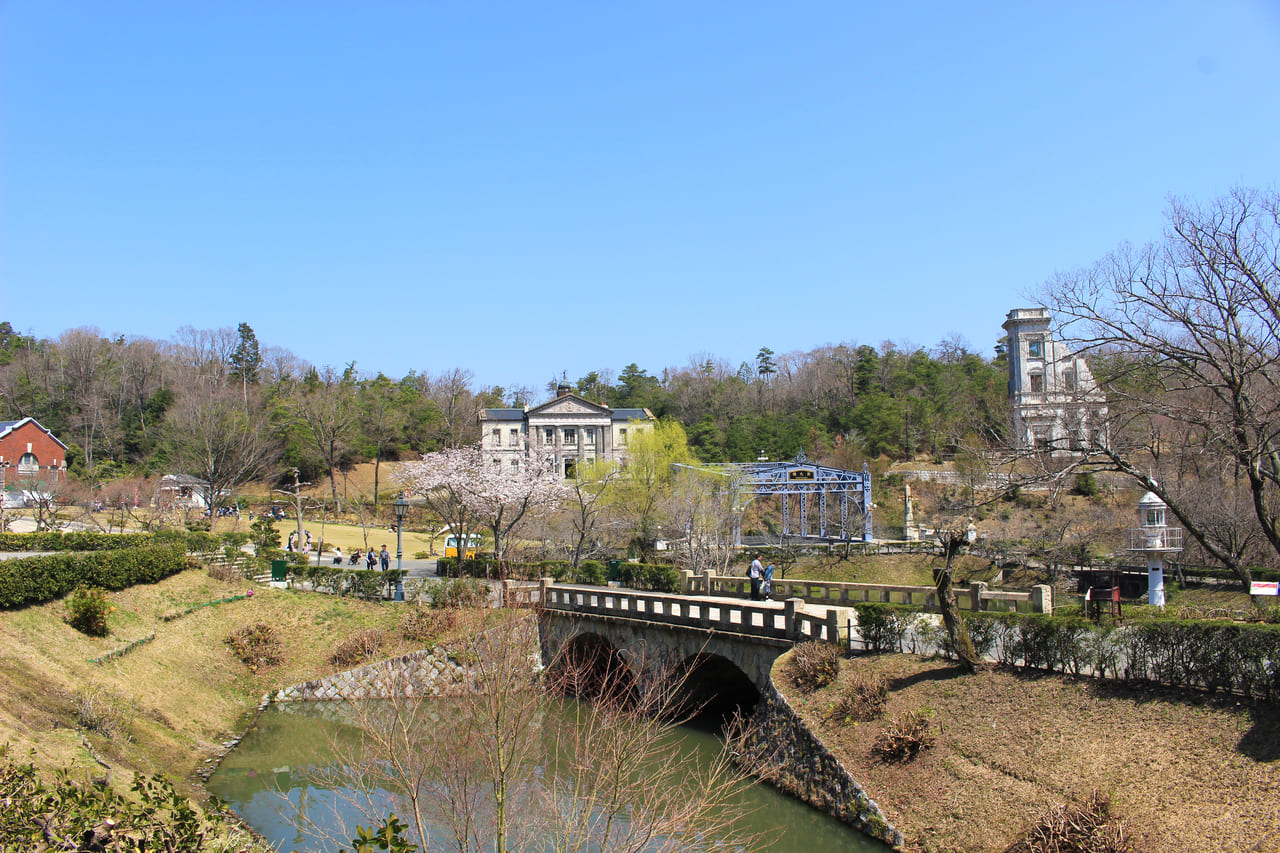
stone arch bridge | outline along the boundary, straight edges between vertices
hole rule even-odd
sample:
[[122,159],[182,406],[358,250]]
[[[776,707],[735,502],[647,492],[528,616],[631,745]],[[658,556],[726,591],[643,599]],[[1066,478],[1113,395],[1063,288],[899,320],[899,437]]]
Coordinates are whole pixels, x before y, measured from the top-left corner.
[[775,658],[798,642],[815,639],[836,642],[846,638],[839,608],[806,608],[800,599],[774,602],[650,593],[612,588],[544,583],[540,589],[541,609],[539,636],[544,661],[551,662],[577,654],[604,655],[626,666],[633,676],[643,681],[661,667],[682,666],[694,699],[711,712],[749,711],[770,685],[770,674]]

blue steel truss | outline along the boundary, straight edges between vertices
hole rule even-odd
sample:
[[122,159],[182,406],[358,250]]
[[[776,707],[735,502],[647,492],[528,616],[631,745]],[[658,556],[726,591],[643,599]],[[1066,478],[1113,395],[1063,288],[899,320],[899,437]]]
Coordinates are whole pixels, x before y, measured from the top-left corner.
[[[866,465],[861,472],[822,466],[810,462],[802,452],[789,462],[717,463],[678,467],[726,476],[742,494],[751,496],[782,495],[783,537],[792,536],[847,540],[851,538],[849,527],[851,502],[863,521],[862,540],[869,542],[873,540],[871,477]],[[828,514],[828,496],[835,497],[839,507],[839,535],[832,537]],[[799,504],[799,529],[792,530],[792,498]],[[810,521],[810,512],[816,496],[816,528]]]

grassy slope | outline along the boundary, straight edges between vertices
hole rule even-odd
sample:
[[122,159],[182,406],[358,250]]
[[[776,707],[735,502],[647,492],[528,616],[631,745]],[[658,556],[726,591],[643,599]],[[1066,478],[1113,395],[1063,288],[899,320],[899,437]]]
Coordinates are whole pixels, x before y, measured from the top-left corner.
[[[1094,790],[1111,797],[1139,851],[1280,850],[1280,708],[1246,708],[1235,702],[1161,691],[1132,691],[1050,676],[1025,677],[1002,671],[963,677],[949,664],[889,655],[844,661],[841,684],[857,673],[880,673],[890,680],[889,702],[883,719],[855,724],[830,718],[839,684],[805,697],[780,673],[786,664],[781,658],[774,676],[808,721],[917,848],[929,850],[1002,851],[1050,805],[1088,796]],[[936,744],[906,766],[880,764],[871,757],[871,746],[885,721],[914,708],[931,713]]]
[[[189,571],[157,584],[137,587],[112,595],[111,636],[101,639],[85,637],[64,624],[59,602],[0,614],[0,744],[9,743],[21,761],[31,749],[38,767],[74,766],[101,775],[84,741],[111,766],[112,784],[127,786],[134,770],[166,773],[186,794],[202,795],[193,774],[207,758],[219,751],[222,742],[240,731],[264,692],[334,671],[327,659],[339,641],[369,627],[382,628],[387,642],[382,652],[389,656],[417,648],[400,639],[396,628],[404,606],[337,599],[330,596],[257,588],[253,598],[203,609],[169,623],[159,617],[169,611],[247,591],[247,585],[236,586],[212,580],[202,571]],[[284,641],[285,659],[281,665],[252,674],[222,642],[231,630],[259,620],[275,627]],[[75,709],[77,694],[106,695],[125,720],[121,735],[106,737],[77,727]],[[120,658],[98,665],[87,660],[154,632],[157,639]]]

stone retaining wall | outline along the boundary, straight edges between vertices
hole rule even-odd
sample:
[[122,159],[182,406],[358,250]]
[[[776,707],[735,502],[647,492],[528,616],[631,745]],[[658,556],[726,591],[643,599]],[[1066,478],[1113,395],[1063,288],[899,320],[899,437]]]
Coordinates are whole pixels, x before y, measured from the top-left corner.
[[467,692],[472,682],[472,675],[468,667],[452,659],[447,650],[425,650],[378,662],[281,689],[271,696],[272,701],[278,702],[383,699],[399,696],[457,696]]
[[745,738],[746,765],[765,781],[873,837],[895,847],[901,847],[905,838],[888,820],[878,805],[831,752],[810,730],[786,698],[771,682],[761,694],[753,720],[753,731]]

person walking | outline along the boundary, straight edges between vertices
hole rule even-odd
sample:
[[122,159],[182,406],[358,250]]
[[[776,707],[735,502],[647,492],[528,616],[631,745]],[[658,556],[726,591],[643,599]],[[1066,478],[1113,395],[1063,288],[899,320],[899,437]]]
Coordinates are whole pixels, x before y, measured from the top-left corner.
[[748,572],[751,586],[751,600],[760,600],[761,579],[763,571],[762,565],[758,557],[755,557],[750,564]]
[[373,570],[377,563],[377,552],[371,547],[367,550],[366,559],[366,565],[368,570]]
[[383,544],[379,553],[379,557],[382,571],[388,571],[390,567],[390,554],[385,544]]
[[764,570],[762,579],[761,592],[763,599],[767,600],[771,600],[772,588],[772,581],[775,569],[775,565],[771,562]]

